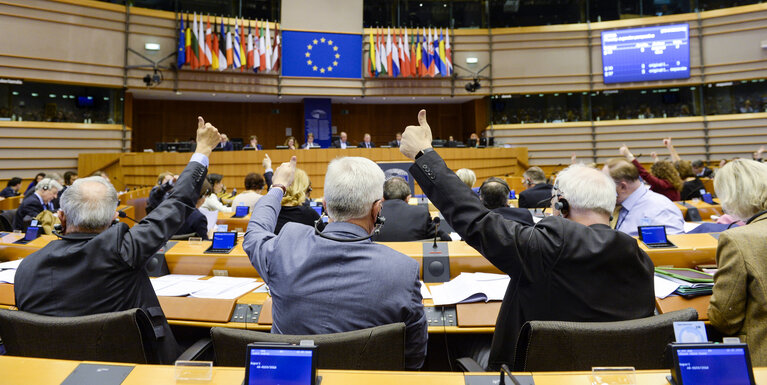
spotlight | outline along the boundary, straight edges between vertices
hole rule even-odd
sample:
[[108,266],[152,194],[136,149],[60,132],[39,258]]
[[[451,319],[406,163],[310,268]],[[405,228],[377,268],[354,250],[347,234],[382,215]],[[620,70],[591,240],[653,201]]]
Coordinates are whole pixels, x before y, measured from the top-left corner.
[[467,83],[465,86],[466,91],[473,93],[474,92],[481,88],[481,85],[478,79],[479,78],[474,78],[473,82]]
[[157,69],[154,69],[153,74],[148,74],[143,77],[143,81],[147,87],[151,87],[156,86],[163,82],[164,78],[162,72]]
[[147,87],[150,87],[152,84],[152,76],[148,74],[143,78],[143,80]]

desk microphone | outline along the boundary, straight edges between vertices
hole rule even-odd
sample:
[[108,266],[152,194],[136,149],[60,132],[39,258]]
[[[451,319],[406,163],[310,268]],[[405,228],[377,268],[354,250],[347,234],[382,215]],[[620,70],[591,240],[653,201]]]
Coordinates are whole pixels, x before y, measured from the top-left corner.
[[433,248],[435,249],[438,247],[437,244],[438,230],[441,220],[439,216],[433,218],[433,222],[435,225],[435,230],[434,237]]
[[118,216],[121,218],[126,218],[134,222],[135,223],[139,223],[139,221],[135,220],[135,219],[128,216],[124,211],[120,210],[118,210]]

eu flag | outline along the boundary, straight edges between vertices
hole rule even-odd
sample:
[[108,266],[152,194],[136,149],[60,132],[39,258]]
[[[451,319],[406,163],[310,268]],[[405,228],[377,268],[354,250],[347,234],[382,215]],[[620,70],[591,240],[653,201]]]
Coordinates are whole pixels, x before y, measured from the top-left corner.
[[294,31],[284,30],[282,34],[282,53],[283,59],[282,76],[314,77],[327,78],[362,78],[362,34],[348,34]]

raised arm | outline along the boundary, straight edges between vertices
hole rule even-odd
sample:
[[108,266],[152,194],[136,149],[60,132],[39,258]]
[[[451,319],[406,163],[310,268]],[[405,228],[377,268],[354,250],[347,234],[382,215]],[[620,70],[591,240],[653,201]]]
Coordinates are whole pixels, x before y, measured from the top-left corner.
[[672,141],[671,137],[669,137],[663,139],[664,146],[669,150],[672,162],[676,162],[681,160],[681,159],[674,147],[672,143]]
[[262,164],[264,168],[264,173],[263,175],[264,177],[267,190],[271,187],[272,183],[273,172],[272,167],[272,163],[270,158],[267,153],[266,155],[265,153],[265,158],[263,159]]
[[661,188],[667,188],[672,185],[668,182],[654,176],[643,167],[638,161],[625,144],[619,148],[619,152],[630,162],[637,168],[638,172],[642,179],[652,186],[657,186]]

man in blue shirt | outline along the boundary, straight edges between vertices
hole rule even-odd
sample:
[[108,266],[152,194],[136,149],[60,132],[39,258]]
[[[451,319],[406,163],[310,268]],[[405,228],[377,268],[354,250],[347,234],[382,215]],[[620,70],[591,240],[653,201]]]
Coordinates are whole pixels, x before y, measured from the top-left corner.
[[665,196],[651,191],[649,187],[641,182],[637,169],[630,163],[624,159],[615,158],[608,161],[605,168],[616,184],[617,198],[617,220],[614,225],[616,229],[633,236],[638,236],[638,226],[665,225],[668,234],[679,234],[684,233],[684,219],[680,209]]

